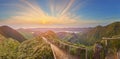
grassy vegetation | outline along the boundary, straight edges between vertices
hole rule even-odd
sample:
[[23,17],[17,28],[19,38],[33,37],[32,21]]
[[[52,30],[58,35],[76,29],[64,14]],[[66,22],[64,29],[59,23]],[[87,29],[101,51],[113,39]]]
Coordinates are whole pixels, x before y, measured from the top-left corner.
[[[108,40],[108,43],[106,47],[105,40],[101,40],[103,36],[104,37],[111,37],[115,38],[120,36],[120,23],[114,23],[104,27],[100,26],[95,27],[94,29],[87,33],[85,33],[81,35],[78,32],[78,36],[80,35],[79,39],[74,39],[78,41],[73,43],[71,42],[69,42],[69,38],[70,40],[73,36],[72,35],[68,35],[64,38],[62,39],[64,40],[59,39],[55,33],[51,31],[49,31],[45,33],[41,34],[43,36],[47,38],[49,42],[50,42],[55,45],[61,49],[65,50],[66,51],[72,55],[82,56],[81,59],[85,59],[85,55],[87,50],[87,55],[88,59],[93,59],[93,57],[95,50],[94,52],[95,47],[94,45],[96,41],[100,43],[101,43],[102,47],[103,47],[100,53],[100,55],[101,59],[104,59],[105,58],[105,54],[111,54],[116,56],[117,52],[120,51],[120,42],[119,42],[120,40]],[[21,43],[16,40],[16,39],[9,38],[3,37],[5,36],[0,35],[0,59],[54,59],[52,51],[50,45],[45,42],[41,37],[41,36],[34,38],[33,37],[33,35],[26,32],[22,32],[20,33],[28,39],[30,40],[25,40],[25,41]],[[33,39],[29,39],[32,38],[33,38]]]
[[5,38],[4,36],[0,36],[0,40],[1,38],[0,43],[0,59],[54,59],[53,56],[51,49],[49,45],[50,44],[46,44],[43,40],[42,41],[40,37],[35,38],[30,40],[27,40],[22,43],[20,43],[17,41],[13,39],[9,38]]
[[6,38],[0,35],[0,40],[1,38],[0,42],[1,40],[0,45],[0,59],[16,59],[18,56],[17,51],[18,53],[18,46],[21,44],[19,42],[14,40],[15,39],[7,38]]

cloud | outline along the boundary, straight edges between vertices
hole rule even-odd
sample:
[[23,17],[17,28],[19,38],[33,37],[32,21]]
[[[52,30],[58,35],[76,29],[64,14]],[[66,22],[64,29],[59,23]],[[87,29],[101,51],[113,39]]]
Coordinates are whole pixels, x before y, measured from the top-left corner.
[[[52,15],[47,15],[49,14],[45,11],[43,10],[42,10],[41,6],[33,3],[31,2],[28,1],[30,0],[22,0],[23,4],[17,4],[17,5],[20,10],[21,11],[13,12],[17,15],[12,16],[8,19],[4,21],[2,21],[0,22],[1,24],[3,23],[13,25],[11,24],[16,25],[20,24],[25,25],[27,24],[32,25],[39,25],[44,26],[42,25],[50,26],[57,25],[68,26],[66,25],[71,26],[80,26],[80,25],[82,26],[86,24],[91,24],[99,22],[97,21],[92,20],[90,21],[79,18],[81,17],[77,15],[74,14],[76,13],[72,13],[68,10],[70,10],[72,5],[74,4],[75,0],[68,0],[69,1],[67,4],[67,0],[66,1],[64,0],[61,1],[63,2],[58,2],[60,3],[55,5],[55,0],[49,0],[50,2],[50,7],[49,5],[51,12]],[[79,9],[78,8],[77,6],[76,9],[73,10]],[[60,4],[63,3],[62,5]],[[52,14],[57,14],[55,15]]]

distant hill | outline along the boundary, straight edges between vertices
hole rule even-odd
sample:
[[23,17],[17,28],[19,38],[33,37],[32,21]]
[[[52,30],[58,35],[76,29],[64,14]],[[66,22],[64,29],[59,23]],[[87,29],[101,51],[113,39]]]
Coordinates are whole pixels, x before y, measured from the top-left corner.
[[112,23],[106,26],[98,26],[89,31],[83,35],[81,35],[85,37],[83,38],[89,40],[89,42],[94,42],[98,40],[101,40],[103,36],[104,37],[110,37],[118,35],[120,35],[120,22],[116,22]]
[[105,26],[106,30],[105,34],[109,36],[110,37],[114,36],[115,35],[119,35],[120,33],[120,22],[115,22],[111,24],[106,26],[106,28]]
[[90,29],[88,31],[80,33],[76,33],[62,32],[57,33],[58,37],[59,37],[64,40],[75,43],[80,43],[88,45],[94,44],[96,41],[100,41],[102,38],[103,37],[112,37],[118,35],[116,36],[120,35],[120,22],[116,22],[112,23],[108,25],[104,26],[100,26],[100,25]]
[[33,32],[38,33],[45,32],[50,30],[56,32],[84,32],[89,30],[93,28],[30,28],[24,29],[22,28],[17,30],[21,30],[29,32]]
[[57,34],[57,35],[60,39],[68,41],[73,43],[77,41],[79,38],[79,33],[74,33],[64,32],[60,32],[58,33]]
[[25,30],[20,29],[16,31],[20,32],[19,33],[27,39],[32,39],[37,36],[39,35],[37,35],[32,32]]
[[7,38],[11,38],[15,39],[20,42],[24,42],[22,41],[26,40],[20,33],[13,29],[7,26],[0,26],[0,34]]
[[120,22],[115,22],[106,26],[98,26],[91,30],[87,33],[89,36],[93,36],[97,38],[104,37],[111,37],[115,35],[119,35],[120,33]]

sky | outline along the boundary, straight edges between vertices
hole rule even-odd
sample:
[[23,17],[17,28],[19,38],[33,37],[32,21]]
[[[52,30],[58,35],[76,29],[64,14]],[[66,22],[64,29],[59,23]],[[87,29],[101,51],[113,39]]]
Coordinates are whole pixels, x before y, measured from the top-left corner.
[[100,25],[104,26],[113,22],[120,21],[120,0],[0,0],[0,25],[6,25],[17,28],[25,27],[23,28],[34,27],[39,27],[44,28],[48,27],[52,28],[71,27],[93,27],[99,25]]

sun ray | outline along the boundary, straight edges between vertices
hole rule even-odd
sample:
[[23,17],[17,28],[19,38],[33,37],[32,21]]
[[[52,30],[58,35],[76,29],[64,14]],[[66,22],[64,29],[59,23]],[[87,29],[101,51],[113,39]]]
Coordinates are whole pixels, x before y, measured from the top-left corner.
[[33,9],[42,16],[45,16],[45,12],[40,8],[40,5],[39,7],[36,5],[32,4],[26,0],[21,0]]
[[62,11],[61,15],[65,14],[69,9],[71,7],[75,0],[70,0],[68,4],[64,10]]
[[55,10],[53,3],[54,5],[54,0],[49,0],[50,4],[51,13],[52,17],[54,14],[54,10],[55,12],[54,8]]
[[[67,25],[71,25],[72,26],[76,24],[80,24],[82,21],[84,22],[86,21],[82,20],[81,21],[80,16],[76,15],[74,14],[76,13],[72,13],[72,15],[70,10],[73,9],[73,6],[76,0],[59,0],[59,3],[58,0],[46,0],[49,6],[48,8],[50,9],[50,12],[46,11],[41,8],[41,5],[40,5],[36,3],[34,3],[29,0],[21,0],[23,4],[19,4],[17,5],[20,10],[20,11],[14,13],[18,15],[12,16],[11,15],[10,20],[5,21],[6,23],[13,24],[31,24],[35,25],[35,24],[43,26],[43,25],[47,26],[50,25],[48,26],[53,25],[51,26],[56,25],[65,25],[63,26]],[[32,0],[36,2],[38,0]]]

